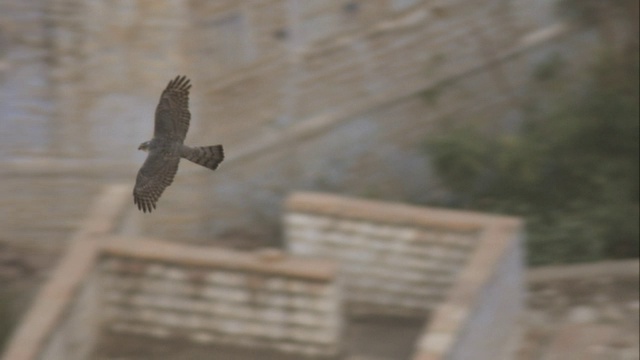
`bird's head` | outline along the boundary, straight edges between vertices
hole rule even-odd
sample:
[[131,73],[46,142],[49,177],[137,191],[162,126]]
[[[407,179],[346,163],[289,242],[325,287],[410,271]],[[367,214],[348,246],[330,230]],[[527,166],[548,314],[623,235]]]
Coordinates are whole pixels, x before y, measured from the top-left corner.
[[141,143],[138,148],[138,150],[147,151],[149,151],[150,143],[150,141],[146,141],[146,142]]

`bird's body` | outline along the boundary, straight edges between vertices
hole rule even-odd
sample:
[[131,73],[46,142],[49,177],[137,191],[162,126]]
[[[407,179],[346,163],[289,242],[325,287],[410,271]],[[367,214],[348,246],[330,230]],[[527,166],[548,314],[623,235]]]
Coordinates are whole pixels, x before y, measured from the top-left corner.
[[156,110],[155,118],[154,135],[152,139],[140,145],[139,150],[148,151],[148,156],[138,173],[133,193],[135,203],[142,212],[150,212],[156,208],[156,204],[163,191],[172,183],[177,170],[180,159],[184,158],[214,171],[224,158],[224,154],[222,145],[199,147],[191,147],[183,144],[190,124],[190,113],[188,109],[189,81],[185,76],[178,76],[168,84],[162,94]]

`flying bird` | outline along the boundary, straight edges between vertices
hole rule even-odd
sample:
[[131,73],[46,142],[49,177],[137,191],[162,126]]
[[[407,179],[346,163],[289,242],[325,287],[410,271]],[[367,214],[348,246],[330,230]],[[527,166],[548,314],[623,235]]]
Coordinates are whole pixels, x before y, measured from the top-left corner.
[[165,189],[172,184],[180,159],[184,158],[199,165],[215,170],[225,157],[222,145],[195,147],[188,146],[183,143],[189,127],[191,115],[188,108],[190,81],[186,76],[178,76],[170,81],[161,96],[155,114],[154,134],[152,139],[141,144],[138,149],[148,152],[147,158],[138,172],[133,192],[134,202],[142,212],[150,212],[156,208],[156,204]]

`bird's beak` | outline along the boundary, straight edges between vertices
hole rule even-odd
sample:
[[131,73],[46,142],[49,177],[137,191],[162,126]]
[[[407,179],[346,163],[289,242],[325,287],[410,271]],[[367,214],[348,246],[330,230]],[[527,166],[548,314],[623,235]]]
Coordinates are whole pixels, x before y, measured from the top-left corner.
[[141,145],[139,145],[138,150],[142,150],[143,146]]

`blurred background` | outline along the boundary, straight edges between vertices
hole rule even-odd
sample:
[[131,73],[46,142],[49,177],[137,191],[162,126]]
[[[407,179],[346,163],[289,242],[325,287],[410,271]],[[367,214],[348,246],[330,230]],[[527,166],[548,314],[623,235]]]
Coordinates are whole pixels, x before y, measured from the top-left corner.
[[0,4],[0,326],[0,338],[9,330],[21,305],[4,305],[32,297],[104,183],[132,183],[146,154],[135,149],[152,135],[154,109],[167,81],[182,73],[191,78],[191,126],[186,143],[193,145],[224,144],[227,157],[215,174],[185,161],[152,215],[143,215],[131,206],[125,232],[197,244],[216,244],[243,249],[281,245],[279,225],[283,198],[292,190],[315,190],[424,205],[469,209],[522,216],[528,221],[527,260],[531,266],[637,258],[639,239],[638,0],[350,0],[267,0],[241,1],[169,0],[155,1],[3,0]]

